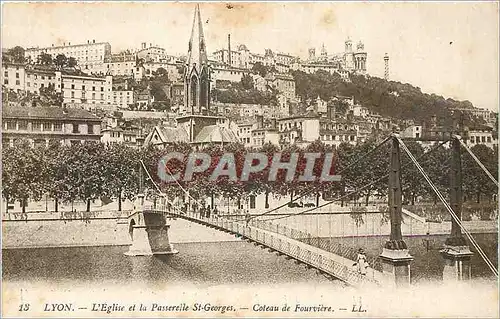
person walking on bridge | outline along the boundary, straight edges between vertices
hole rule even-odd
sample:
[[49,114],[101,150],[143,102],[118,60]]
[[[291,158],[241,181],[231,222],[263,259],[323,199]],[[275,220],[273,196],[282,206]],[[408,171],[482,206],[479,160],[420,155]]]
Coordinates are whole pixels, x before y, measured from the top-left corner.
[[367,272],[368,264],[366,260],[366,256],[364,251],[361,247],[358,251],[357,260],[357,267],[358,273],[364,276],[365,276]]

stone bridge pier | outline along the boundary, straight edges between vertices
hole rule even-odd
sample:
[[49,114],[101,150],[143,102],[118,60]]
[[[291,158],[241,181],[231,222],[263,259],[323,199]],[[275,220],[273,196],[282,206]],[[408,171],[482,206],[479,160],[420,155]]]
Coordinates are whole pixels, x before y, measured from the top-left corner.
[[170,243],[168,233],[170,225],[162,212],[158,212],[151,208],[146,208],[144,205],[144,195],[140,193],[137,197],[134,213],[129,216],[128,220],[130,237],[132,243],[125,255],[132,256],[163,255],[174,254],[178,253]]

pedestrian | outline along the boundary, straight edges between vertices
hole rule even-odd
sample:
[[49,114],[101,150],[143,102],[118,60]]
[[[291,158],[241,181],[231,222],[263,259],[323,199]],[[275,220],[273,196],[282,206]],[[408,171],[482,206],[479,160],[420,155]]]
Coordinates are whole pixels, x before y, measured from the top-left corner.
[[358,251],[357,260],[357,267],[358,273],[364,276],[365,276],[367,272],[368,264],[366,260],[366,256],[363,249],[361,247]]
[[193,211],[193,215],[196,215],[197,214],[198,206],[197,202],[194,202],[192,206]]
[[213,212],[214,216],[217,217],[218,217],[218,212],[219,214],[217,207],[217,205],[214,205]]
[[211,207],[209,204],[206,210],[206,217],[209,218],[210,218],[211,211]]
[[250,214],[248,209],[247,208],[245,215],[246,224],[247,228],[250,220]]

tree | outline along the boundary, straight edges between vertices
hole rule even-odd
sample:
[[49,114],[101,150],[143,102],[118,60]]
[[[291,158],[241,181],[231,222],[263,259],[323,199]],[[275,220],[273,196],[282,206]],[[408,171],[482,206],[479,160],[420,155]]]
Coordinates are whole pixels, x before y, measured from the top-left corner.
[[13,63],[25,63],[25,50],[23,47],[19,46],[15,46],[14,48],[9,49],[7,53],[11,58]]
[[73,68],[77,66],[77,60],[73,57],[69,57],[67,62],[67,66],[71,68]]
[[109,185],[106,174],[107,169],[107,159],[105,155],[103,144],[94,142],[87,142],[84,144],[78,144],[70,146],[70,155],[67,160],[69,169],[68,173],[69,185],[72,185],[72,188],[67,199],[73,200],[76,198],[86,201],[87,205],[86,211],[90,212],[90,205],[91,201],[99,197],[112,195],[110,191],[105,185]]
[[54,84],[50,84],[46,87],[40,88],[40,101],[43,105],[50,106],[62,106],[63,101],[63,97],[61,92],[57,92],[56,93]]
[[253,79],[250,75],[245,73],[242,77],[240,83],[241,86],[243,90],[247,90],[254,89],[254,84]]
[[[463,187],[466,194],[470,197],[475,198],[477,203],[481,203],[481,195],[484,195],[491,199],[493,195],[497,193],[496,185],[491,181],[485,173],[468,153],[464,149],[462,152]],[[486,146],[481,144],[477,144],[470,149],[486,168],[493,176],[498,176],[498,152],[489,148]]]
[[22,211],[24,214],[28,198],[37,200],[41,199],[43,187],[42,186],[45,172],[42,154],[43,150],[39,148],[33,148],[27,140],[17,140],[13,147],[5,147],[2,151],[2,177],[3,195],[7,203],[11,200],[20,200],[22,207]]
[[121,211],[122,207],[122,201],[123,197],[130,199],[139,192],[138,181],[138,155],[135,149],[121,145],[115,144],[108,144],[104,151],[104,156],[106,159],[106,166],[105,164],[106,173],[105,188],[109,190],[110,193],[118,199],[118,210]]
[[59,69],[63,69],[68,63],[68,58],[63,54],[58,54],[54,60],[54,62],[55,66],[59,68]]
[[168,74],[167,70],[162,67],[161,67],[156,70],[156,74],[153,74],[160,77],[166,76],[168,80]]
[[38,63],[42,65],[46,65],[48,66],[53,64],[53,60],[51,55],[44,52],[43,52],[39,55],[38,59]]
[[256,62],[253,66],[252,69],[252,73],[257,74],[258,74],[263,77],[265,77],[266,76],[268,72],[268,68],[260,62]]

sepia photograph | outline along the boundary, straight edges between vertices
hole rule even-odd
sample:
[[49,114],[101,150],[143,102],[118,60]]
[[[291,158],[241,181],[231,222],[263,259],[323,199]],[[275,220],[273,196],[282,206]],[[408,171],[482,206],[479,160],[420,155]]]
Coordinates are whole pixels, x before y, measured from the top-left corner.
[[301,2],[37,1],[1,1],[1,218],[1,318],[99,318],[103,317],[236,318],[499,318],[498,230],[499,1],[388,2],[334,1]]

